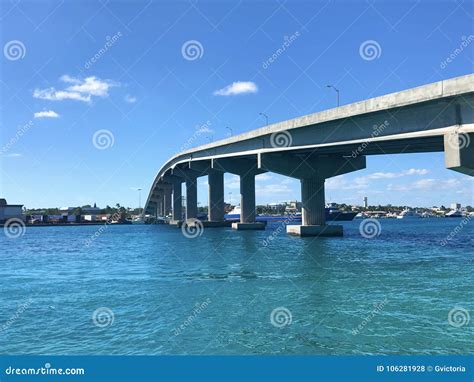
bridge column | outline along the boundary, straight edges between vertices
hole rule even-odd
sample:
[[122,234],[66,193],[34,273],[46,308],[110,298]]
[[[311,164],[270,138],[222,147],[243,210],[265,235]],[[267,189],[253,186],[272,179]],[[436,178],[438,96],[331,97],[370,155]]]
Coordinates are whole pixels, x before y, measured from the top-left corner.
[[212,159],[212,168],[222,171],[232,173],[240,177],[240,188],[241,200],[240,198],[241,207],[240,222],[236,223],[232,223],[232,228],[238,230],[261,230],[265,228],[265,222],[256,222],[255,176],[267,171],[258,168],[256,159],[244,158],[234,158],[230,159]]
[[325,191],[324,187],[325,183],[325,178],[316,178],[302,179],[300,180],[301,184],[302,210],[302,224],[306,226],[315,225],[323,225],[326,223],[325,212]]
[[365,157],[350,158],[341,156],[319,156],[314,153],[297,155],[293,154],[277,153],[271,153],[269,154],[260,154],[258,159],[259,167],[263,169],[299,179],[301,183],[302,213],[302,225],[287,225],[287,233],[300,236],[342,236],[343,230],[341,225],[326,224],[324,179],[365,168],[366,164]]
[[465,133],[451,132],[445,134],[444,139],[445,160],[445,164],[447,168],[467,175],[474,176],[474,133]]
[[186,219],[196,219],[198,214],[197,201],[197,178],[187,178],[185,184],[186,182]]
[[247,173],[249,174],[240,175],[240,201],[241,211],[240,222],[250,224],[255,222],[256,212],[255,180],[255,173]]
[[225,221],[224,216],[224,172],[211,168],[211,160],[202,160],[198,161],[190,161],[188,164],[188,168],[183,170],[187,173],[190,173],[197,177],[208,175],[208,220],[201,222],[204,227],[219,227],[230,226],[231,222]]
[[164,189],[164,214],[165,216],[169,215],[172,210],[172,189],[171,184]]
[[173,196],[172,194],[173,202],[172,217],[172,221],[169,223],[179,225],[182,220],[182,182],[179,180],[174,180],[172,184],[172,190]]
[[208,176],[209,191],[208,212],[208,220],[211,222],[220,222],[224,221],[224,173],[220,171],[210,170]]
[[157,204],[157,210],[158,216],[162,216],[163,214],[163,197],[161,195],[158,197]]

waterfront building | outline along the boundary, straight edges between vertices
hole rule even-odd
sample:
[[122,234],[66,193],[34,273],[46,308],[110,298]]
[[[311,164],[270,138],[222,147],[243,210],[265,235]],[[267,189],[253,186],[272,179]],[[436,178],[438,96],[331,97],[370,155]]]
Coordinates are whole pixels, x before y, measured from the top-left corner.
[[461,204],[459,203],[451,203],[451,207],[450,205],[451,210],[460,210],[461,208]]
[[0,201],[0,223],[4,223],[8,220],[12,218],[17,218],[23,220],[24,220],[23,210],[22,209],[23,205],[11,205],[7,203],[6,199],[1,198]]

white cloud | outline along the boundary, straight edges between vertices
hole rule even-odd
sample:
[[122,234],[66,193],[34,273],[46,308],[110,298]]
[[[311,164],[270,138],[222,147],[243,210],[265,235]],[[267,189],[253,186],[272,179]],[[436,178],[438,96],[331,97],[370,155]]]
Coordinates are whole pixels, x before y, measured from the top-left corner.
[[72,100],[76,100],[84,102],[91,102],[92,96],[103,97],[107,97],[110,88],[118,85],[109,80],[101,80],[94,76],[88,77],[83,80],[67,75],[60,76],[61,81],[72,85],[69,86],[65,89],[61,90],[57,90],[53,87],[45,89],[35,89],[32,96],[35,98],[54,101],[59,101],[68,99]]
[[357,177],[352,180],[347,180],[345,175],[338,176],[327,179],[325,185],[327,189],[334,190],[342,190],[367,189],[369,186],[369,179],[366,177]]
[[[412,169],[402,171],[397,173],[393,172],[378,172],[374,173],[364,176],[360,176],[355,178],[351,180],[347,180],[346,175],[341,175],[336,177],[330,178],[326,181],[326,188],[334,190],[347,190],[352,189],[365,190],[371,187],[370,180],[386,179],[390,179],[416,175],[421,176],[428,174],[430,172],[426,169],[416,169],[412,168]],[[400,185],[396,186],[392,184],[390,190],[395,190],[396,187],[400,187]],[[421,179],[420,184],[424,184]]]
[[[83,82],[75,82],[75,84],[67,88],[68,91],[77,92],[84,94],[95,96],[104,97],[108,97],[108,91],[110,87],[115,86],[112,82],[108,80],[101,80],[94,76],[85,78]],[[78,79],[72,79],[76,81]]]
[[200,134],[207,133],[211,133],[214,131],[207,125],[202,125],[197,128],[196,132]]
[[225,183],[225,187],[229,188],[230,189],[240,189],[240,180],[239,176],[235,175],[231,175],[227,181]]
[[4,157],[8,157],[13,158],[22,157],[23,155],[19,153],[11,153],[3,155]]
[[449,190],[460,189],[464,185],[459,180],[454,178],[445,180],[435,179],[428,178],[430,179],[422,179],[411,183],[403,184],[389,184],[386,188],[390,191],[406,191],[417,190],[426,191]]
[[414,168],[407,170],[396,173],[390,172],[377,172],[366,176],[370,179],[388,179],[414,175],[420,175],[420,176],[428,174],[430,172],[426,169],[417,169]]
[[267,173],[263,173],[256,176],[255,180],[258,181],[268,181],[273,179],[273,177],[269,174]]
[[415,169],[413,168],[406,171],[405,172],[406,175],[424,175],[428,174],[429,171],[426,169]]
[[47,89],[35,89],[33,93],[33,97],[40,99],[54,101],[60,101],[68,99],[73,100],[77,100],[85,102],[90,102],[91,98],[90,95],[84,96],[77,92],[62,91],[58,91],[54,88],[49,88]]
[[259,90],[257,86],[254,82],[248,81],[239,81],[237,82],[233,82],[232,84],[225,87],[221,89],[217,90],[213,93],[214,95],[223,96],[235,95],[242,94],[251,93],[255,93]]
[[264,185],[258,184],[256,186],[256,190],[257,196],[261,195],[266,197],[280,196],[280,198],[283,194],[285,196],[289,195],[293,193],[293,191],[288,185],[282,184],[266,184]]
[[36,112],[34,114],[34,118],[58,118],[59,116],[59,114],[54,111],[50,110],[46,111]]
[[61,81],[68,83],[72,83],[79,84],[81,81],[77,78],[72,77],[68,75],[62,75],[60,78]]
[[126,96],[125,94],[124,100],[125,102],[133,104],[134,103],[136,103],[137,99],[137,98],[128,94]]

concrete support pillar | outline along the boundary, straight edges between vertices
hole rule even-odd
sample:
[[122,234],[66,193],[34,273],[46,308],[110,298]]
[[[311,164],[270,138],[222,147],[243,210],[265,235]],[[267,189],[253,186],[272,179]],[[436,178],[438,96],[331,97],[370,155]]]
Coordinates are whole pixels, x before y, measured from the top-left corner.
[[159,216],[163,216],[163,198],[164,197],[160,196],[157,202],[158,217]]
[[164,191],[164,215],[166,216],[171,213],[172,207],[172,191],[171,187],[167,187]]
[[212,160],[212,168],[221,171],[228,172],[240,176],[240,192],[241,196],[240,205],[241,209],[240,222],[236,223],[232,223],[232,228],[238,230],[260,230],[265,229],[265,222],[255,222],[256,215],[255,184],[255,176],[267,171],[258,168],[257,157],[253,158],[249,158],[229,159],[225,158]]
[[224,174],[223,172],[211,170],[208,175],[209,191],[209,199],[208,203],[209,207],[208,212],[208,220],[212,222],[222,222],[224,219]]
[[324,187],[326,179],[314,177],[315,178],[301,179],[302,212],[302,224],[306,226],[315,225],[324,225],[326,221],[325,216],[325,192]]
[[180,181],[176,181],[172,183],[173,201],[173,207],[172,220],[176,222],[178,222],[182,220],[182,184]]
[[240,204],[241,208],[240,221],[242,223],[254,223],[256,215],[256,208],[255,185],[255,175],[253,172],[248,174],[240,175],[240,192],[241,200]]
[[271,153],[267,154],[259,154],[258,158],[259,168],[300,179],[301,185],[302,209],[302,225],[287,225],[287,233],[302,236],[340,236],[344,233],[341,225],[326,225],[325,200],[325,194],[324,189],[325,179],[339,175],[362,169],[366,167],[366,160],[363,156],[355,158],[340,156],[320,156],[310,153],[305,156],[293,154],[281,153]]
[[191,178],[186,180],[186,219],[190,219],[197,218],[198,211],[197,204],[197,178]]
[[343,236],[343,227],[340,225],[326,225],[325,198],[325,192],[324,188],[325,184],[325,177],[316,176],[309,178],[304,178],[300,180],[301,184],[302,208],[302,225],[287,225],[287,233],[300,236]]
[[474,176],[474,133],[461,133],[454,131],[454,132],[445,133],[444,140],[445,160],[446,168],[468,175]]

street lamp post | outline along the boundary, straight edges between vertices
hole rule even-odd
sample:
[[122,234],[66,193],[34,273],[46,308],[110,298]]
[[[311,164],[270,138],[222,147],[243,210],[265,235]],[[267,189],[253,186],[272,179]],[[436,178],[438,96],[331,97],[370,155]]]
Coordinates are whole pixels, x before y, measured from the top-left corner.
[[231,128],[227,126],[226,129],[230,130],[229,131],[230,136],[234,135],[233,134],[233,132],[232,128]]
[[339,89],[338,90],[335,86],[331,85],[325,85],[329,88],[331,88],[335,90],[337,94],[337,105],[339,108],[340,104],[340,100]]
[[269,119],[267,114],[266,114],[262,112],[260,112],[259,115],[263,116],[266,120],[266,125],[268,125],[268,119]]
[[141,210],[141,192],[142,188],[137,188],[138,193],[139,205],[139,213]]

